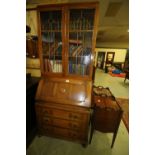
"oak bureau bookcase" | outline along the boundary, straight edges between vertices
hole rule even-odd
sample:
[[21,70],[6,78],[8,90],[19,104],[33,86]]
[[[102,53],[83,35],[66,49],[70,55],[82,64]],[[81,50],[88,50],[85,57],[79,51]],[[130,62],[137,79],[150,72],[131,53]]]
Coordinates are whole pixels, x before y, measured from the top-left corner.
[[92,83],[93,57],[96,43],[96,39],[98,19],[98,5],[97,1],[92,3],[79,3],[61,4],[38,6],[37,9],[38,13],[39,51],[41,66],[41,71],[42,77],[39,83],[36,95],[36,102],[35,106],[38,124],[39,134],[42,135],[50,136],[73,141],[86,145],[88,142],[88,134],[90,118]]

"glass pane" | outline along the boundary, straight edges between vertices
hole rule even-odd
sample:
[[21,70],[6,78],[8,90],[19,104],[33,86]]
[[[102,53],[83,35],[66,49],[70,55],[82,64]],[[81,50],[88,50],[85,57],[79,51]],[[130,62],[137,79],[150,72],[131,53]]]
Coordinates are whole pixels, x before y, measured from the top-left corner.
[[69,60],[68,70],[69,74],[73,74],[85,76],[83,75],[89,75],[90,73],[91,58],[92,50],[92,37],[93,33],[94,9],[76,9],[74,10],[70,10],[70,15],[69,34],[69,56],[68,60]]
[[69,24],[70,28],[68,29],[73,30],[92,30],[94,25],[94,19],[95,9],[71,9],[70,12],[70,22]]
[[44,72],[59,73],[63,72],[62,71],[62,43],[61,26],[61,11],[52,11],[50,12],[41,12],[41,28],[42,42],[43,60],[44,68]]

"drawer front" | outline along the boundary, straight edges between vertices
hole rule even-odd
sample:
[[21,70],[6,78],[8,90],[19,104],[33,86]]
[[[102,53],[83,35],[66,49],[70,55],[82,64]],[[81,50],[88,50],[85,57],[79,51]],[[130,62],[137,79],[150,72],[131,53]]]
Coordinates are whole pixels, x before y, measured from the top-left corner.
[[52,126],[46,125],[42,126],[40,126],[39,130],[42,135],[49,135],[53,134],[53,130],[54,131]]
[[[65,128],[74,130],[78,131],[82,130],[80,131],[84,131],[86,128],[83,122],[81,121],[72,121],[68,120],[58,119],[51,117],[43,116],[41,119],[43,120],[41,121],[43,125],[51,125],[53,126]],[[85,123],[87,123],[86,121]]]
[[81,132],[79,132],[67,129],[55,127],[50,126],[46,125],[44,127],[43,125],[41,129],[40,127],[40,132],[44,135],[54,136],[62,138],[63,136],[63,138],[67,138],[73,140],[84,140],[85,137],[83,133]]
[[81,120],[79,121],[84,120],[88,119],[87,118],[87,116],[88,114],[81,113],[77,113],[69,111],[56,109],[48,108],[38,108],[38,113],[40,113],[40,115],[45,116],[49,116],[55,118],[60,118],[70,120],[74,120],[76,121]]
[[53,115],[53,111],[52,108],[48,108],[44,107],[43,108],[39,106],[36,105],[36,112],[37,114],[47,116],[45,115],[49,116],[52,116]]
[[54,133],[55,135],[64,137],[74,139],[79,139],[83,138],[83,134],[82,134],[79,132],[78,132],[71,130],[60,128],[56,128],[55,126],[54,131]]
[[66,119],[71,120],[78,120],[76,121],[80,120],[81,121],[83,119],[85,119],[83,114],[79,113],[76,113],[68,111],[59,110],[55,109],[53,112],[53,117]]
[[75,112],[67,109],[57,109],[56,107],[48,106],[49,107],[42,105],[36,104],[36,112],[38,124],[39,131],[41,135],[51,136],[64,139],[76,141],[83,143],[87,142],[87,137],[88,137],[87,133],[89,122],[89,118],[90,116],[88,111],[79,111]]

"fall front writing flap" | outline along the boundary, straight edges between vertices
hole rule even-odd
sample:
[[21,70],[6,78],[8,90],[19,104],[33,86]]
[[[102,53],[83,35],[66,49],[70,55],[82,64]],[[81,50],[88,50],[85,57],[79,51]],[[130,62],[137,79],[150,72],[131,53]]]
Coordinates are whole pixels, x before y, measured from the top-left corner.
[[90,106],[91,102],[90,104],[91,85],[91,82],[86,81],[88,82],[78,80],[68,79],[60,79],[57,78],[53,79],[43,79],[40,81],[36,96],[36,100],[40,100],[50,102],[52,102],[64,104],[71,104],[85,106]]

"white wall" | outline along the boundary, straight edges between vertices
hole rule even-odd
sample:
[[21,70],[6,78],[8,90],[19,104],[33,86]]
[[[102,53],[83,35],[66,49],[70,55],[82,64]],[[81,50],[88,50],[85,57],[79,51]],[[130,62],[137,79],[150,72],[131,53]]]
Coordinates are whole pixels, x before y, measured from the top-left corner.
[[[26,73],[31,73],[31,76],[35,77],[39,77],[41,76],[40,65],[40,60],[38,59],[26,58]],[[26,11],[26,25],[27,25],[31,27],[31,32],[28,34],[33,35],[38,35],[37,19],[37,12],[36,10],[32,10],[30,11]]]
[[37,35],[38,34],[37,19],[37,11],[35,10],[31,10],[33,11],[26,11],[26,25],[30,26],[31,28],[31,33],[29,34],[33,35]]
[[34,77],[40,77],[41,75],[40,65],[40,61],[38,57],[38,59],[28,58],[26,58],[26,73],[31,73],[31,76]]
[[120,62],[124,63],[125,62],[126,52],[127,54],[127,49],[121,49],[107,48],[95,48],[96,55],[95,58],[95,67],[97,63],[98,52],[105,52],[105,58],[104,62],[106,59],[107,52],[115,52],[114,61],[115,62]]
[[97,40],[96,44],[96,47],[105,47],[119,49],[128,49],[129,47],[129,42],[99,42]]

